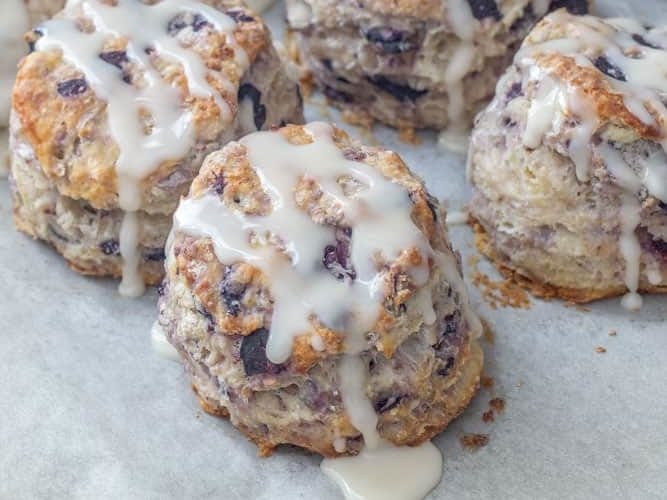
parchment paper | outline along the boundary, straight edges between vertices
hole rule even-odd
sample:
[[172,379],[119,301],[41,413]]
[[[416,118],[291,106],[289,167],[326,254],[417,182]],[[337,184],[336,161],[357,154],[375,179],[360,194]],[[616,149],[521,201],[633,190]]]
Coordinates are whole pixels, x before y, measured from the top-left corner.
[[[136,301],[118,297],[115,282],[82,278],[67,269],[62,259],[50,249],[16,232],[12,224],[7,181],[0,180],[0,433],[0,499],[57,498],[90,499],[337,499],[341,494],[319,471],[319,458],[293,449],[282,449],[269,459],[259,459],[255,449],[227,422],[201,413],[180,365],[156,355],[151,348],[149,331],[156,314],[154,290]],[[667,362],[667,297],[646,297],[643,310],[635,314],[624,311],[617,300],[596,303],[588,313],[533,299],[531,310],[491,309],[471,286],[473,302],[495,331],[495,343],[484,343],[487,373],[495,380],[494,392],[482,390],[468,410],[435,441],[444,454],[444,476],[431,498],[477,499],[482,498],[664,498],[667,494]],[[426,134],[420,148],[399,143],[394,132],[379,128],[375,137],[402,154],[412,168],[423,176],[433,193],[458,208],[467,196],[462,157],[437,152],[432,134]],[[599,2],[601,12],[634,15],[654,25],[667,17],[666,1],[619,2]],[[463,449],[458,440],[465,431],[489,434],[490,444],[474,453]],[[475,253],[469,228],[453,227],[450,234],[464,258]],[[482,422],[481,415],[494,395],[505,399],[507,406],[491,425]],[[278,5],[269,14],[270,24],[280,38],[284,13]],[[309,106],[309,119],[321,117],[319,106]],[[607,348],[605,355],[594,352],[597,345]],[[336,112],[325,117],[339,122]],[[607,336],[610,328],[618,332],[616,337]],[[493,276],[490,266],[481,268]]]

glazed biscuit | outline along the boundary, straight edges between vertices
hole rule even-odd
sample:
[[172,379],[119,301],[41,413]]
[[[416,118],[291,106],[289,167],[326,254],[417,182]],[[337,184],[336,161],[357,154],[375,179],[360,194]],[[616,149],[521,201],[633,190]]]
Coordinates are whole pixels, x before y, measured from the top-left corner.
[[23,231],[54,246],[75,270],[87,275],[124,277],[122,294],[140,294],[143,283],[157,284],[163,276],[164,246],[175,207],[197,173],[206,154],[245,134],[285,122],[302,122],[302,103],[297,85],[288,78],[271,42],[270,33],[259,17],[236,0],[138,2],[134,0],[120,0],[114,4],[101,0],[75,0],[55,19],[38,26],[28,38],[34,51],[22,61],[13,93],[11,125],[12,183],[16,225]]
[[527,37],[513,64],[499,82],[494,100],[476,120],[469,155],[469,176],[474,190],[469,212],[476,221],[479,247],[507,273],[511,273],[538,295],[558,296],[578,303],[626,293],[623,304],[634,310],[642,303],[638,292],[667,292],[667,112],[664,101],[667,90],[667,37],[662,29],[648,29],[631,19],[601,19],[589,16],[576,17],[560,10],[544,19]]
[[[167,252],[167,276],[161,289],[159,325],[181,356],[205,411],[225,415],[266,454],[280,444],[293,444],[327,456],[355,454],[377,434],[377,438],[398,445],[416,445],[433,437],[464,409],[477,389],[483,359],[477,341],[481,325],[470,307],[457,255],[452,250],[446,233],[444,213],[396,153],[355,143],[343,132],[322,122],[252,134],[210,155],[176,212]],[[370,430],[355,426],[361,400],[371,409]]]

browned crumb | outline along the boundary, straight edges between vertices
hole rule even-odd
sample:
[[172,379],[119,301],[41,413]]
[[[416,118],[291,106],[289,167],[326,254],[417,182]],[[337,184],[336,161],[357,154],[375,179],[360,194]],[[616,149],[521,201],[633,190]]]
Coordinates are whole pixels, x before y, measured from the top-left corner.
[[486,423],[490,423],[494,421],[495,419],[493,410],[487,410],[489,411],[485,411],[482,415],[482,420]]
[[599,346],[595,348],[595,352],[601,354],[605,353],[607,352],[606,348],[602,347],[603,346]]
[[493,378],[485,375],[480,376],[480,384],[483,388],[488,390],[492,389],[494,385],[494,382]]
[[474,451],[478,449],[487,445],[489,441],[489,436],[485,434],[464,434],[460,439],[461,445],[465,448]]
[[422,144],[421,138],[417,134],[414,127],[408,126],[400,126],[398,133],[398,139],[407,144],[416,145]]
[[499,281],[494,281],[488,276],[476,269],[472,274],[472,282],[481,292],[483,299],[494,309],[501,307],[509,307],[526,309],[530,308],[530,301],[527,292],[512,280],[503,278]]
[[490,344],[494,344],[495,340],[495,336],[493,332],[488,328],[486,326],[488,325],[484,324],[485,328],[484,327],[483,338],[486,342]]
[[617,336],[617,331],[613,329],[610,329],[608,333],[609,336]]
[[503,412],[505,409],[506,404],[504,399],[500,398],[495,398],[489,401],[489,406],[494,410],[497,412]]

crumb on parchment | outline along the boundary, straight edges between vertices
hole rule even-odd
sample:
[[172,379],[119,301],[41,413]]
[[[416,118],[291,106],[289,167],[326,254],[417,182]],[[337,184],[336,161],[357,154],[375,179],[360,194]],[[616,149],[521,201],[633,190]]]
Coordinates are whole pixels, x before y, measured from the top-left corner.
[[602,347],[603,346],[599,346],[595,348],[595,352],[601,354],[605,353],[607,352],[606,348]]
[[485,434],[467,433],[460,438],[461,445],[468,450],[475,451],[480,448],[486,446],[489,442],[489,436]]

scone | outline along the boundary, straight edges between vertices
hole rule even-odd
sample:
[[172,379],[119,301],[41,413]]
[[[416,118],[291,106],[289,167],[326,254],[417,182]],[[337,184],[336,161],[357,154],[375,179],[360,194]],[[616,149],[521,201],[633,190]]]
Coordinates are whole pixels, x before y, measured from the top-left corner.
[[395,153],[354,143],[344,132],[321,122],[252,134],[208,156],[187,197],[180,202],[167,250],[167,274],[161,290],[159,323],[183,359],[204,410],[226,416],[267,455],[278,444],[289,443],[329,456],[357,454],[363,445],[372,446],[383,440],[398,445],[417,445],[438,433],[465,407],[477,388],[483,358],[477,341],[480,325],[469,304],[458,257],[452,252],[439,206]]
[[2,12],[0,19],[0,176],[6,175],[8,166],[7,129],[11,104],[11,91],[14,81],[18,62],[28,51],[28,46],[22,36],[36,23],[53,15],[64,6],[66,0],[4,0]]
[[297,85],[287,77],[262,20],[236,0],[142,2],[134,0],[120,0],[114,4],[101,0],[72,0],[58,18],[36,27],[29,40],[35,50],[22,61],[13,93],[11,136],[13,189],[15,222],[21,230],[54,246],[75,270],[88,275],[122,277],[121,293],[132,296],[142,292],[144,283],[157,284],[163,276],[164,246],[179,197],[186,193],[205,156],[233,139],[274,124],[302,121],[302,102]]
[[491,98],[497,80],[509,63],[519,44],[537,20],[549,10],[565,5],[576,13],[587,13],[587,0],[556,1],[506,0],[435,0],[419,1],[287,0],[288,22],[295,35],[301,58],[310,69],[316,81],[332,103],[355,113],[370,116],[392,126],[444,129],[450,125],[463,129],[470,128],[474,114]]
[[539,295],[556,296],[576,302],[585,302],[626,293],[623,304],[634,310],[642,304],[638,292],[667,292],[667,108],[667,35],[664,29],[648,29],[630,19],[601,19],[593,17],[576,17],[560,10],[544,19],[529,35],[511,67],[499,82],[494,100],[476,120],[469,155],[469,176],[474,190],[469,211],[476,220],[479,247],[505,271],[513,274]]

